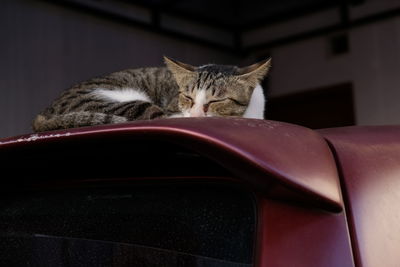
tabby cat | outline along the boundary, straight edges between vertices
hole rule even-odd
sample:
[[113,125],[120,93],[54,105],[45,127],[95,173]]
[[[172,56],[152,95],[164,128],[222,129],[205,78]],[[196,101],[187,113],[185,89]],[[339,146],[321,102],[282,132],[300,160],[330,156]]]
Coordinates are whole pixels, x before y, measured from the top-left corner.
[[46,109],[36,117],[33,123],[33,128],[36,132],[112,123],[118,123],[135,120],[145,120],[158,118],[179,117],[238,116],[249,118],[263,118],[265,99],[262,88],[259,84],[270,68],[270,59],[242,68],[232,66],[211,64],[195,67],[164,56],[167,67],[131,69],[121,71],[80,83],[67,90]]

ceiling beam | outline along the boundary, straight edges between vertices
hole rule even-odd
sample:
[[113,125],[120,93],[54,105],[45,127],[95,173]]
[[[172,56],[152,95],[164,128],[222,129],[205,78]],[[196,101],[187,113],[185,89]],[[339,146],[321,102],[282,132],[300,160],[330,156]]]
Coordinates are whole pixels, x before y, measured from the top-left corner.
[[280,38],[270,41],[244,47],[244,51],[246,54],[260,50],[269,49],[279,46],[320,36],[328,35],[337,31],[348,30],[359,27],[385,20],[400,16],[400,8],[398,8],[385,11],[381,12],[377,14],[370,15],[365,17],[353,20],[345,21],[345,27],[342,21],[337,24],[308,31],[298,34],[296,34],[282,38]]
[[338,0],[334,0],[332,1],[325,1],[315,4],[310,4],[288,10],[288,11],[275,14],[275,15],[259,19],[249,23],[244,23],[238,26],[242,32],[254,30],[271,25],[280,23],[284,22],[309,15],[314,14],[319,12],[337,7],[339,4]]
[[217,50],[237,55],[238,53],[233,45],[226,45],[206,39],[167,29],[162,27],[160,20],[160,12],[156,9],[149,9],[149,14],[151,14],[150,22],[145,22],[108,11],[108,10],[93,6],[87,5],[82,1],[56,0],[39,0],[49,3],[57,5],[76,11],[110,20],[110,21],[128,26],[131,26],[139,28],[171,38],[193,43],[199,45],[208,47]]
[[[165,13],[164,9],[157,5],[140,5],[148,9],[150,16],[148,22],[146,22],[115,13],[104,8],[98,8],[84,4],[85,1],[71,0],[39,0],[54,4],[59,5],[73,10],[101,17],[124,25],[137,27],[152,32],[176,39],[197,44],[221,51],[233,54],[237,56],[242,56],[260,50],[270,49],[278,46],[329,34],[337,31],[346,30],[383,20],[392,18],[400,15],[400,8],[386,11],[359,19],[351,20],[349,14],[349,5],[358,0],[335,0],[336,6],[326,5],[320,5],[312,9],[307,9],[309,11],[289,13],[285,16],[278,19],[270,18],[264,21],[264,23],[276,23],[282,19],[296,18],[305,14],[309,14],[330,8],[337,8],[340,22],[334,25],[319,28],[265,42],[244,46],[243,43],[243,35],[246,31],[259,27],[262,23],[258,25],[249,26],[250,24],[243,28],[229,28],[222,27],[224,31],[229,32],[232,36],[232,45],[223,44],[203,38],[169,29],[163,27],[161,16],[164,14],[173,15],[170,13]],[[143,1],[136,0],[128,2],[138,3]],[[182,0],[170,0],[175,3]],[[212,26],[214,24],[204,23],[208,26]],[[183,18],[178,13],[177,18]],[[194,20],[201,23],[202,19],[198,20]],[[121,0],[120,1],[126,2],[129,0]],[[194,21],[191,18],[187,21]]]
[[118,1],[150,9],[156,9],[160,10],[164,14],[180,18],[186,20],[223,30],[231,31],[234,30],[235,25],[216,19],[211,18],[206,16],[199,15],[198,13],[190,12],[184,12],[176,8],[176,4],[182,0],[170,0],[174,3],[172,5],[166,4],[155,4],[145,0],[118,0]]

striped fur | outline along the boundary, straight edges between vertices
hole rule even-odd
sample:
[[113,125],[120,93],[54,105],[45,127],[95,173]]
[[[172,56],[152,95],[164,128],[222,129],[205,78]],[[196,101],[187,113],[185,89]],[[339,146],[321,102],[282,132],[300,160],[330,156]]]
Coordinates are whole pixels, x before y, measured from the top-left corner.
[[[269,63],[262,69],[263,74],[256,72],[254,67],[249,69],[220,65],[209,65],[194,67],[165,57],[167,67],[130,69],[113,73],[109,75],[92,79],[78,84],[67,90],[46,109],[36,117],[33,123],[33,128],[36,132],[96,125],[118,123],[136,120],[146,120],[160,118],[189,116],[243,116],[248,106],[253,90],[269,68]],[[264,106],[258,108],[258,115],[263,112]],[[260,102],[264,103],[264,99]]]

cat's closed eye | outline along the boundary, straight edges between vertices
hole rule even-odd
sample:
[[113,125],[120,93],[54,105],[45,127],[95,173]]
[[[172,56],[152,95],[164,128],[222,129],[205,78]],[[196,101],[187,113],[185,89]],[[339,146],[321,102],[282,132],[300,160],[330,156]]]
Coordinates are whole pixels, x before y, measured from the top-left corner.
[[192,97],[189,96],[184,94],[181,94],[182,96],[191,101],[193,101]]
[[213,103],[218,103],[223,102],[232,103],[241,106],[247,106],[247,104],[241,102],[233,98],[229,97],[227,97],[227,98],[215,100],[208,101],[207,105],[208,104],[209,105]]
[[209,105],[213,103],[216,103],[221,102],[227,100],[225,99],[220,99],[216,100],[212,100],[208,101],[207,105]]
[[229,100],[240,106],[247,106],[248,104],[241,102],[240,101],[233,98],[228,98]]
[[189,106],[190,108],[193,107],[194,103],[194,102],[193,98],[185,94],[181,93],[180,92],[179,96],[181,104],[181,105],[185,106]]

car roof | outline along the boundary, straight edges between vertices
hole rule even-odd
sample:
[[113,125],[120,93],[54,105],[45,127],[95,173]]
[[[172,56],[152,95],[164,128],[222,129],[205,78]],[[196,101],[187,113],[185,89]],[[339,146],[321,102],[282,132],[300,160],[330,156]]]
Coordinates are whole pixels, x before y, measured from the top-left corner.
[[232,118],[182,118],[178,119],[164,119],[149,121],[138,121],[121,124],[92,127],[87,127],[26,135],[8,138],[0,140],[0,157],[22,148],[41,153],[41,149],[46,148],[46,155],[62,155],[59,148],[75,143],[83,143],[89,140],[99,140],[99,146],[103,140],[114,141],[123,139],[131,142],[138,142],[150,145],[155,141],[165,141],[198,153],[222,166],[236,177],[259,191],[272,197],[294,199],[319,208],[323,208],[330,211],[341,211],[342,205],[339,181],[334,159],[327,144],[320,134],[307,128],[282,122],[252,119]]
[[400,245],[400,229],[399,225],[400,215],[400,126],[355,126],[351,127],[324,129],[319,131],[328,142],[334,154],[339,169],[343,194],[355,258],[356,266],[398,266],[400,261],[399,249]]

